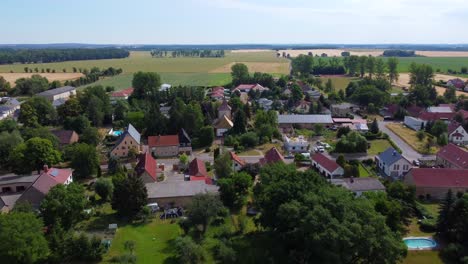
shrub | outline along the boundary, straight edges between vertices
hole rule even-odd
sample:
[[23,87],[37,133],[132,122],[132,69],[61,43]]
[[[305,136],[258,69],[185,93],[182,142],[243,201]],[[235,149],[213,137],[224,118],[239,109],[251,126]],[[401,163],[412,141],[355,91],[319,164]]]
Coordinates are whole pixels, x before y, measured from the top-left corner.
[[249,132],[242,135],[241,134],[240,140],[240,144],[245,147],[248,148],[254,147],[257,145],[258,145],[259,140],[258,135],[254,132]]
[[435,219],[425,219],[420,222],[420,229],[425,232],[435,232],[437,227],[437,224]]

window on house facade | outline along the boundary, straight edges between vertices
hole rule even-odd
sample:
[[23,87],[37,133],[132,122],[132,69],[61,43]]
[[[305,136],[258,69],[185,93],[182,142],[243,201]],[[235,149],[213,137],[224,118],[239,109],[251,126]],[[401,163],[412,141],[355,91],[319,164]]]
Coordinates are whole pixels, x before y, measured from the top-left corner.
[[409,166],[407,165],[403,165],[403,170],[405,171],[409,170]]
[[16,188],[16,192],[21,192],[25,190],[25,187],[23,186],[17,186]]
[[394,166],[394,170],[399,170],[399,165],[395,164]]
[[2,192],[7,193],[7,192],[11,192],[11,188],[9,187],[3,187],[2,190]]

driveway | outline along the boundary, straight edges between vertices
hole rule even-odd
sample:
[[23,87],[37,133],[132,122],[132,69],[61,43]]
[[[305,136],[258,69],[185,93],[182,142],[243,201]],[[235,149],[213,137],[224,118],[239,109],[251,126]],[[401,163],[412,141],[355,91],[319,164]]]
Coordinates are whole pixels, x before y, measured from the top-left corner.
[[393,123],[395,122],[381,121],[379,122],[378,123],[379,129],[383,132],[389,135],[389,136],[402,151],[402,155],[407,159],[410,161],[416,160],[422,158],[435,158],[435,156],[433,155],[425,155],[421,154],[416,151],[409,145],[405,142],[398,136],[386,127],[386,124]]

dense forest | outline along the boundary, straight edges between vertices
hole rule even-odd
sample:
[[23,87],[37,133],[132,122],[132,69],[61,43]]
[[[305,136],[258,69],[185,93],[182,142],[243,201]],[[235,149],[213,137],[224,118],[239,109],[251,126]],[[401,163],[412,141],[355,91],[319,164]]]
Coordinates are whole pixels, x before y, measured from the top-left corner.
[[383,52],[383,56],[386,57],[413,57],[417,56],[414,50],[386,50]]
[[88,60],[103,59],[124,58],[129,56],[129,51],[116,48],[97,48],[95,49],[0,49],[0,64],[25,63],[41,63],[58,62],[76,60]]

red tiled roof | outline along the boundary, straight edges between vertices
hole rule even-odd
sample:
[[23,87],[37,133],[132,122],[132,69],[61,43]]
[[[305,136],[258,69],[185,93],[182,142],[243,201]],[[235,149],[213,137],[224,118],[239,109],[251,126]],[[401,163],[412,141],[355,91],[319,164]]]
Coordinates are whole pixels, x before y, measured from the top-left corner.
[[242,166],[243,166],[247,163],[244,160],[240,159],[240,157],[233,152],[229,152],[230,154],[231,160],[237,163]]
[[452,120],[456,114],[454,113],[441,113],[425,112],[421,112],[418,117],[423,120],[430,121],[434,121],[443,119]]
[[235,89],[243,90],[246,89],[251,89],[257,85],[255,84],[242,84],[238,85]]
[[213,183],[212,179],[208,177],[202,176],[199,177],[195,176],[190,176],[190,181],[205,181],[206,184],[212,185]]
[[79,138],[78,134],[75,131],[71,130],[55,130],[51,132],[58,138],[60,144],[63,145],[71,144],[77,142]]
[[70,169],[64,169],[50,168],[46,172],[42,172],[38,179],[33,183],[32,187],[33,187],[39,191],[44,194],[47,194],[49,190],[53,187],[58,184],[64,184],[68,178],[72,175],[72,170]]
[[212,88],[212,92],[223,92],[224,94],[224,90],[225,88],[221,86],[217,86],[219,87],[214,87]]
[[330,159],[324,155],[320,153],[317,153],[312,156],[312,160],[315,161],[329,172],[331,173],[333,172],[340,167],[336,162]]
[[155,181],[157,181],[157,162],[152,156],[150,152],[146,152],[146,153],[140,155],[138,163],[135,169],[135,170],[139,176],[140,175],[144,172],[147,172],[151,177]]
[[437,154],[437,156],[446,160],[459,168],[468,169],[468,152],[465,151],[455,145],[451,143],[441,148]]
[[111,97],[127,97],[131,95],[132,95],[132,94],[134,90],[133,86],[128,88],[120,91],[113,92],[111,95]]
[[424,109],[421,107],[415,105],[411,105],[406,108],[407,111],[410,115],[411,116],[415,117],[419,115]]
[[178,135],[166,135],[162,136],[149,136],[148,139],[148,146],[151,147],[157,147],[170,146],[179,145],[179,139]]
[[462,169],[431,168],[414,168],[409,172],[413,179],[415,185],[419,187],[464,187],[468,188],[468,170]]
[[203,161],[197,158],[195,158],[189,165],[189,174],[192,178],[192,176],[199,177],[206,177],[208,176],[205,165]]
[[280,152],[275,148],[277,147],[273,147],[265,154],[264,158],[260,159],[260,164],[263,165],[270,164],[278,162],[284,162],[284,158]]

